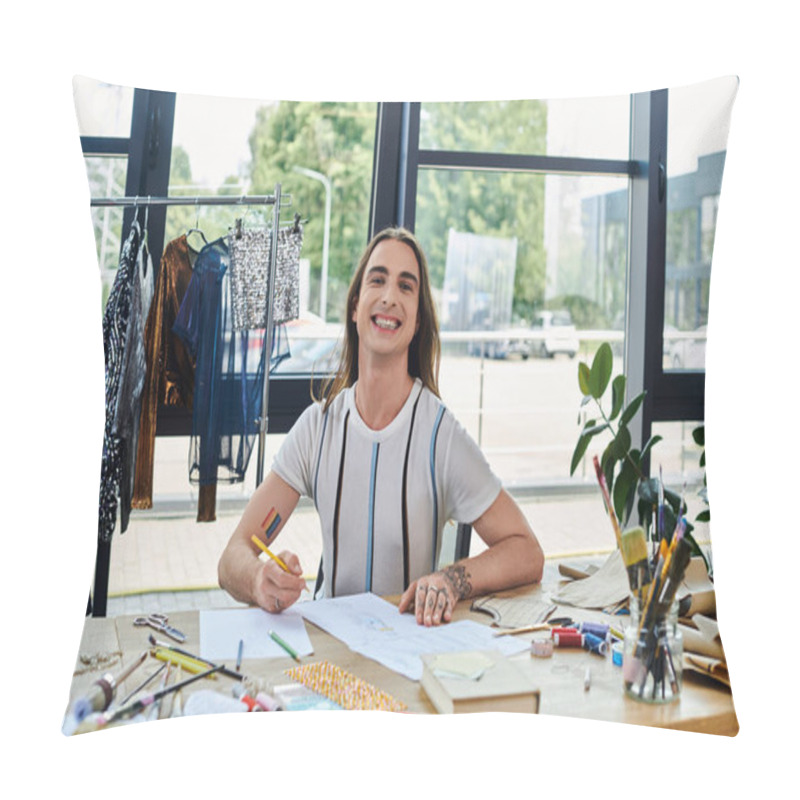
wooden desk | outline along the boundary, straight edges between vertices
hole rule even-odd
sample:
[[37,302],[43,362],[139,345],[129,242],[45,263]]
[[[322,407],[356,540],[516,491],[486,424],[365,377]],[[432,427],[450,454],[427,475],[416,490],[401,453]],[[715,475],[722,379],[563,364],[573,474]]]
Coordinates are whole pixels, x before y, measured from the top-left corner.
[[[578,649],[556,649],[552,658],[535,658],[525,653],[515,658],[532,677],[541,690],[540,713],[545,714],[652,726],[734,736],[739,729],[730,691],[709,678],[685,671],[680,701],[664,705],[651,705],[628,698],[623,692],[621,668],[614,665],[610,655],[603,657]],[[302,659],[304,664],[327,660],[356,675],[405,702],[412,713],[435,713],[420,685],[350,650],[345,644],[307,621],[306,625],[315,653]],[[113,674],[148,647],[150,628],[134,626],[132,615],[116,618],[87,618],[80,651],[84,655],[119,652],[122,656],[110,670]],[[283,671],[297,664],[289,657],[243,661],[242,673],[270,685],[289,682]],[[199,611],[171,613],[169,621],[188,636],[182,648],[199,655]],[[143,681],[161,663],[150,657],[118,690],[118,699]],[[78,674],[73,681],[70,700],[80,695],[107,667]],[[603,620],[602,613],[561,606],[555,613],[583,620]],[[469,602],[462,602],[456,610],[455,619],[469,618],[488,624],[487,615],[470,611]],[[504,593],[500,596],[519,596],[543,592],[540,584]],[[220,675],[212,684],[227,694],[233,680]],[[211,681],[203,680],[190,685],[184,690],[184,700],[193,690],[212,687]],[[587,665],[591,668],[591,688],[584,690],[584,676]],[[537,634],[521,634],[529,640]]]

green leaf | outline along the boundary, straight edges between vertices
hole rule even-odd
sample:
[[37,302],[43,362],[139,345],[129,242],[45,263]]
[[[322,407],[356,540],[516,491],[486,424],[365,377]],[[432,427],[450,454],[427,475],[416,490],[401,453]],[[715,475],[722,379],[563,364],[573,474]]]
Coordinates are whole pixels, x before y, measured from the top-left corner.
[[687,528],[684,536],[691,545],[691,554],[695,556],[699,555],[703,560],[707,572],[711,571],[710,570],[709,564],[705,555],[691,534],[692,527],[687,522]]
[[630,514],[635,497],[635,492],[637,480],[637,473],[628,461],[623,462],[622,468],[615,482],[613,493],[613,502],[614,508],[621,525],[625,525]]
[[699,513],[695,518],[695,522],[701,522],[706,523],[710,522],[710,509],[705,509]]
[[664,509],[664,523],[665,535],[670,542],[678,520],[677,515],[670,504],[666,503]]
[[622,413],[620,420],[620,425],[627,425],[635,415],[641,405],[646,394],[646,392],[644,391],[635,397]]
[[648,503],[651,507],[658,504],[659,494],[659,479],[652,477],[640,482],[638,489],[638,493],[643,502]]
[[601,456],[600,460],[601,470],[605,478],[609,491],[612,492],[615,476],[614,476],[617,460],[613,454],[613,440],[608,443]]
[[610,415],[611,420],[615,419],[620,412],[624,403],[625,395],[626,379],[624,375],[619,375],[612,381],[612,407]]
[[631,435],[629,429],[622,425],[618,430],[611,444],[611,456],[617,460],[624,460],[631,446]]
[[694,441],[698,446],[703,447],[705,446],[704,431],[704,425],[701,425],[692,431],[692,436]]
[[600,346],[595,354],[589,376],[588,387],[592,396],[599,400],[605,392],[609,383],[613,366],[613,354],[610,345],[604,341]]
[[650,438],[646,444],[642,451],[641,460],[643,460],[651,448],[656,444],[661,441],[663,437],[659,435],[655,435]]
[[570,469],[570,477],[574,474],[575,470],[582,459],[587,449],[592,437],[590,435],[586,435],[582,433],[579,438],[573,453]]
[[584,362],[580,362],[578,366],[578,379],[580,390],[584,396],[591,397],[592,393],[590,387],[590,367]]
[[665,487],[664,493],[665,499],[665,504],[672,508],[676,514],[680,511],[681,499],[681,495]]
[[584,455],[591,439],[596,435],[609,427],[607,423],[597,424],[595,420],[589,420],[586,423],[580,435],[573,454],[570,471],[571,477]]

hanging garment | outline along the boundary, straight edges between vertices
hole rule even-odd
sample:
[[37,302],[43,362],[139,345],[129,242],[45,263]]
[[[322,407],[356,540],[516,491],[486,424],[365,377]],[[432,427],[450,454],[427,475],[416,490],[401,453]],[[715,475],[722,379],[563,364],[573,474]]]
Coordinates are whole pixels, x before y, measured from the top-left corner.
[[[250,229],[239,229],[229,237],[231,292],[234,330],[264,329],[267,323],[266,314],[269,285],[269,270],[272,229],[254,228]],[[279,229],[277,243],[275,288],[273,294],[273,324],[279,324],[299,317],[299,262],[303,239],[303,227],[299,224]]]
[[192,277],[192,265],[197,253],[190,248],[184,234],[169,243],[164,250],[144,333],[146,364],[146,375],[141,398],[140,425],[136,452],[132,507],[138,509],[148,509],[152,507],[155,437],[158,405],[167,405],[191,409],[194,389],[194,360],[179,337],[172,333],[172,328]]
[[127,334],[131,310],[131,285],[141,240],[141,231],[138,223],[135,219],[123,247],[117,271],[105,308],[102,322],[105,370],[105,417],[99,501],[98,539],[104,542],[110,541],[116,523],[121,466],[124,446],[123,442],[114,431],[119,395],[120,382],[126,355]]
[[[263,331],[234,331],[231,309],[228,247],[222,238],[201,249],[194,266],[193,275],[173,328],[174,333],[182,338],[195,361],[195,372],[189,480],[199,487],[197,522],[214,521],[217,484],[242,482],[247,469],[261,413],[264,373]],[[272,352],[279,354],[270,361],[275,364],[288,355],[285,337],[276,336]]]
[[118,391],[118,399],[113,424],[113,433],[120,438],[121,446],[119,485],[119,516],[121,533],[127,530],[131,507],[136,449],[140,422],[141,396],[146,374],[146,361],[144,335],[145,324],[151,304],[154,288],[153,268],[149,250],[143,237],[131,278],[130,297],[130,312]]

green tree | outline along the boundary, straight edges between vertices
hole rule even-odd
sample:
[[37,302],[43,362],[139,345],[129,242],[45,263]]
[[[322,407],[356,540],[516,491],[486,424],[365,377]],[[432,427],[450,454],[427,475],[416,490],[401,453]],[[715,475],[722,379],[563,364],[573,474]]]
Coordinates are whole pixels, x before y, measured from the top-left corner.
[[281,183],[281,193],[291,195],[291,209],[282,215],[282,224],[288,224],[296,211],[306,221],[302,256],[309,259],[311,267],[311,308],[317,311],[321,271],[324,227],[325,191],[322,183],[295,172],[293,167],[301,167],[322,173],[330,180],[332,188],[327,319],[341,322],[343,299],[357,260],[367,240],[376,110],[373,103],[281,102],[258,109],[254,128],[249,139],[251,154],[249,173],[252,194],[271,194],[276,183]]
[[[544,242],[544,177],[540,175],[452,170],[421,170],[419,174],[415,228],[428,254],[433,282],[437,287],[443,284],[447,249],[447,233],[450,228],[464,232],[501,237],[516,237],[518,241],[513,310],[516,315],[530,319],[533,310],[543,304],[546,272]],[[420,147],[426,149],[449,149],[463,151],[541,154],[546,152],[547,105],[540,101],[510,101],[506,102],[464,102],[423,104],[420,130]]]

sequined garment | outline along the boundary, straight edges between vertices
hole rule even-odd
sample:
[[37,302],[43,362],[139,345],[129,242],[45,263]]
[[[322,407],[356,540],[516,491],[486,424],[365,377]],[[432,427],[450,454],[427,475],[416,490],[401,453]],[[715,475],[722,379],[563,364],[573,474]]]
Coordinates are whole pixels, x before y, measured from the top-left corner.
[[113,432],[120,438],[122,446],[119,481],[119,517],[121,534],[127,530],[131,507],[136,449],[140,423],[141,397],[147,371],[144,335],[144,330],[154,291],[154,272],[149,250],[144,236],[131,278],[129,323],[127,328],[125,349],[118,390],[118,398],[113,428]]
[[125,357],[125,351],[131,307],[131,284],[141,240],[141,232],[138,223],[134,221],[123,247],[117,271],[105,308],[102,322],[105,371],[105,419],[99,500],[98,539],[105,542],[110,541],[116,524],[121,464],[124,454],[124,441],[113,431],[119,398],[119,388]]
[[145,329],[145,351],[147,368],[141,401],[140,425],[136,455],[132,507],[138,509],[152,508],[154,456],[158,405],[163,404],[191,409],[194,389],[194,361],[179,338],[171,331],[192,276],[192,265],[195,253],[189,246],[185,235],[181,235],[167,245],[162,256],[154,294]]
[[[234,330],[249,330],[266,328],[269,264],[272,233],[271,229],[242,229],[229,237],[231,298]],[[299,261],[303,238],[302,225],[279,228],[276,259],[276,277],[273,298],[273,323],[278,324],[297,318],[299,314]]]

